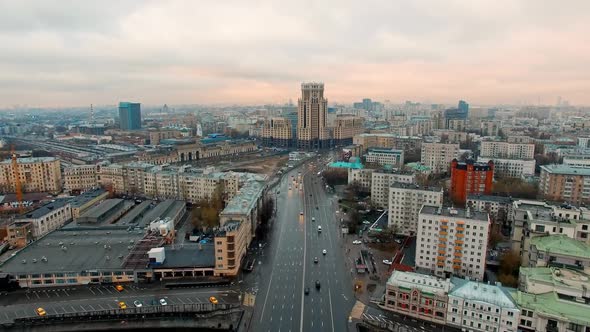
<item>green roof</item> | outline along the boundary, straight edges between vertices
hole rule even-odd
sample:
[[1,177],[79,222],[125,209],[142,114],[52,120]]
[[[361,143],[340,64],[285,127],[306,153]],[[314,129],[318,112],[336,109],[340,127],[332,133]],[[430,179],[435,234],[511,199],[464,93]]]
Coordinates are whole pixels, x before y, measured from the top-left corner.
[[576,257],[590,258],[590,246],[580,241],[570,238],[563,234],[556,234],[554,235],[535,237],[531,239],[531,245],[535,245],[538,251],[549,252],[554,254],[558,254]]
[[516,302],[521,308],[534,311],[538,314],[545,316],[553,317],[558,320],[562,320],[584,325],[590,325],[590,305],[559,299],[557,294],[553,292],[535,295],[519,291],[515,291],[511,295]]

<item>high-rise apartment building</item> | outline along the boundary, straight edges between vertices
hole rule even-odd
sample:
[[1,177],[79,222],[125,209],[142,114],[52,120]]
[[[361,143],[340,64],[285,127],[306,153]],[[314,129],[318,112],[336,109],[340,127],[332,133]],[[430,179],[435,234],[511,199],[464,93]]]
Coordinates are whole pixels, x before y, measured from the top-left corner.
[[352,144],[354,136],[363,132],[364,128],[364,119],[360,117],[356,116],[344,115],[342,116],[338,115],[334,121],[333,133],[334,145],[343,145],[343,146]]
[[458,158],[459,150],[459,144],[433,143],[423,143],[421,150],[421,160],[422,164],[428,167],[435,173],[443,173],[447,172],[451,163],[452,159]]
[[[373,205],[380,208],[386,208],[389,206],[390,186],[397,182],[402,183],[411,184],[416,182],[416,177],[414,173],[405,171],[393,170],[382,170],[378,171],[376,170],[371,172],[370,190],[371,194],[371,200]],[[361,171],[367,171],[366,169]]]
[[120,130],[132,130],[141,129],[141,112],[140,103],[124,102],[119,102],[119,112]]
[[299,148],[312,149],[324,148],[330,145],[329,133],[327,129],[327,99],[324,98],[324,83],[301,83],[302,95],[298,102],[298,124],[297,135]]
[[262,127],[261,135],[263,142],[266,146],[288,147],[292,146],[293,138],[292,133],[291,122],[289,119],[281,117],[272,117],[272,118],[265,120]]
[[460,162],[455,159],[451,163],[451,188],[450,193],[452,201],[456,204],[466,204],[467,196],[471,194],[491,194],[493,181],[494,167],[494,163],[490,161],[486,163],[477,163],[472,160],[469,160],[465,162]]
[[396,228],[396,233],[414,236],[416,233],[419,213],[423,205],[428,205],[442,207],[443,201],[443,192],[442,188],[430,187],[422,187],[416,184],[398,183],[393,184],[390,188],[389,195],[389,201],[388,226]]
[[486,262],[487,245],[489,236],[490,222],[487,213],[451,208],[445,209],[434,206],[424,205],[419,213],[417,233],[416,262],[416,267],[420,270],[426,271],[439,277],[460,276],[466,276],[479,281],[483,280]]
[[[40,157],[36,158],[17,158],[18,170],[18,176],[20,180],[21,186],[23,192],[49,192],[55,194],[59,193],[62,188],[62,181],[60,165],[60,160],[53,157]],[[16,192],[16,174],[11,159],[0,162],[0,192]]]

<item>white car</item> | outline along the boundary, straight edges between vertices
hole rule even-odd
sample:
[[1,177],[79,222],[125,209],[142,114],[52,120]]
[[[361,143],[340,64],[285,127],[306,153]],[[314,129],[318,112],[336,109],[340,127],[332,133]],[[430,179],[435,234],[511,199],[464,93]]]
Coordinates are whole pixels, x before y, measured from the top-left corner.
[[312,217],[312,222],[315,222],[315,217]]
[[141,302],[138,300],[137,300],[133,302],[135,306],[135,307],[139,308],[143,306]]
[[384,262],[383,263],[387,265],[392,265],[392,262],[386,259],[382,261]]
[[322,251],[323,255],[326,255],[327,254],[327,250],[325,249]]
[[166,306],[167,305],[167,301],[163,298],[159,300],[159,302],[162,306]]
[[356,245],[362,244],[362,241],[358,240],[354,240],[352,243]]
[[362,223],[366,225],[370,224],[372,223],[367,220],[364,220]]

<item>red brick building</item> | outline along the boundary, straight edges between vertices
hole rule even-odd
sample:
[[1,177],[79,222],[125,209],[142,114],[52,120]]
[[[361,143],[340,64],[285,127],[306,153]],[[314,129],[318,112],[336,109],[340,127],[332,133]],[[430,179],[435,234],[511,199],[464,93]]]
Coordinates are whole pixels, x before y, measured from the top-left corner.
[[492,189],[494,165],[492,160],[487,163],[477,163],[472,160],[469,160],[465,162],[460,162],[456,159],[453,159],[451,163],[451,186],[450,193],[452,201],[456,204],[465,205],[466,201],[467,195],[472,194],[491,194]]

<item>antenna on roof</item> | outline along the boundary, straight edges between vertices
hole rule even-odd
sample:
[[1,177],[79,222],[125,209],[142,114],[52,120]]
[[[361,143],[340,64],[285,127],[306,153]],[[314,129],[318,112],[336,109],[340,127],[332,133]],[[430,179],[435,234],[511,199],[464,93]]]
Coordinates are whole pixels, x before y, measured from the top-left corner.
[[94,124],[94,115],[93,104],[91,104],[90,107],[90,123],[91,125]]

